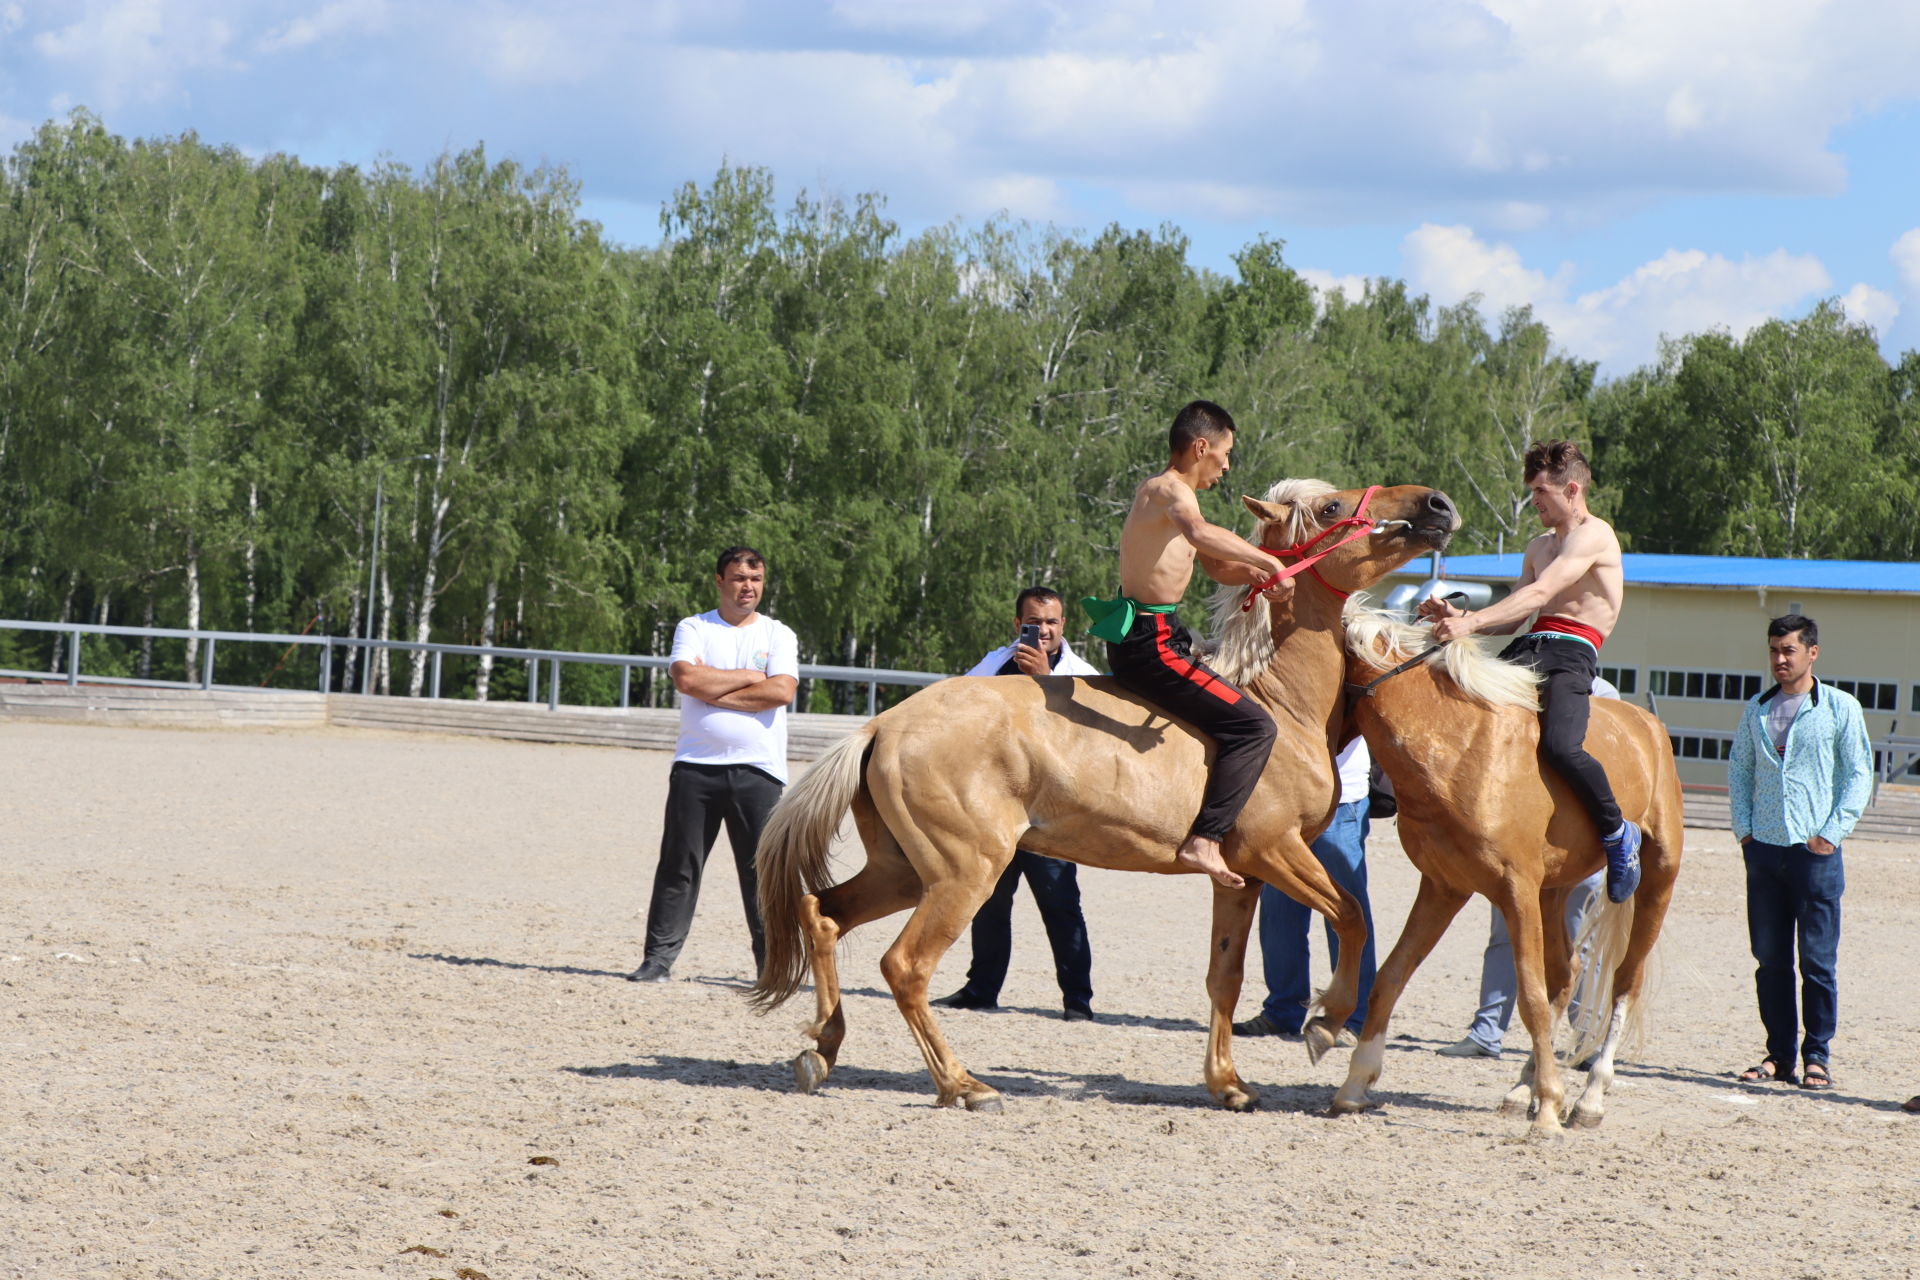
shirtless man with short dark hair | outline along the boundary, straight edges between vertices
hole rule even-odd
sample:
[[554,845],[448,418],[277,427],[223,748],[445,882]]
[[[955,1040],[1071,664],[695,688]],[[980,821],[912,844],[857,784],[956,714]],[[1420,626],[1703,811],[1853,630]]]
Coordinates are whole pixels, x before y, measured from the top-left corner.
[[[1120,539],[1121,596],[1115,601],[1083,600],[1096,622],[1091,633],[1108,642],[1109,669],[1122,685],[1211,736],[1218,747],[1199,814],[1176,856],[1182,866],[1206,873],[1224,887],[1243,888],[1245,881],[1226,866],[1220,847],[1264,769],[1277,730],[1264,709],[1190,654],[1191,635],[1173,614],[1190,581],[1196,558],[1210,578],[1225,584],[1253,586],[1271,579],[1282,567],[1275,557],[1203,517],[1195,497],[1228,471],[1235,429],[1231,416],[1217,404],[1196,400],[1178,412],[1169,434],[1170,459],[1165,469],[1139,484]],[[1293,592],[1290,578],[1269,589],[1270,597],[1284,599]]]
[[1603,768],[1583,747],[1590,712],[1589,697],[1600,648],[1618,622],[1623,596],[1622,552],[1613,528],[1586,508],[1592,472],[1578,447],[1570,441],[1537,442],[1525,455],[1524,474],[1539,519],[1549,530],[1529,542],[1515,587],[1506,599],[1469,614],[1442,600],[1430,599],[1420,604],[1420,615],[1434,621],[1433,634],[1442,643],[1470,634],[1510,635],[1537,613],[1532,629],[1504,649],[1501,657],[1541,672],[1541,751],[1589,809],[1606,849],[1608,897],[1615,902],[1625,902],[1639,884],[1641,832],[1636,824],[1624,821]]

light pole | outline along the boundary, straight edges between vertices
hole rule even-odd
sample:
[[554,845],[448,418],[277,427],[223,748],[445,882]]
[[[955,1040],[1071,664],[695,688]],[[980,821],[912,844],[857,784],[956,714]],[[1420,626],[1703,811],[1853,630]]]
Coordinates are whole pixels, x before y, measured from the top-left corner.
[[[383,507],[384,472],[387,462],[382,462],[376,473],[376,497],[374,509],[373,534],[370,555],[365,638],[367,642],[363,649],[362,695],[371,691],[371,674],[374,663],[373,639],[378,562],[380,554]],[[434,454],[419,454],[386,461],[391,462],[432,461]]]

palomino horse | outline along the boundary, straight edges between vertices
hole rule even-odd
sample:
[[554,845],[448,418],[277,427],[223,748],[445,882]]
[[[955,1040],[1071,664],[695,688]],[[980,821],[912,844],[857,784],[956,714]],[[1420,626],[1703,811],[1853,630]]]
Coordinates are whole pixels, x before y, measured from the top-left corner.
[[[1381,1069],[1387,1021],[1408,980],[1472,893],[1483,894],[1504,914],[1513,942],[1520,1012],[1534,1049],[1503,1110],[1533,1108],[1535,1136],[1560,1133],[1563,1090],[1553,1051],[1554,1029],[1571,995],[1572,966],[1563,910],[1568,889],[1603,865],[1604,853],[1590,816],[1558,775],[1539,758],[1534,672],[1498,660],[1479,641],[1455,642],[1432,653],[1429,634],[1371,609],[1349,613],[1350,680],[1370,691],[1353,699],[1352,719],[1396,787],[1402,844],[1422,877],[1406,926],[1377,974],[1360,1040],[1332,1107],[1336,1115],[1361,1110]],[[1623,812],[1643,827],[1643,879],[1628,904],[1602,906],[1590,965],[1602,975],[1611,967],[1611,992],[1583,1006],[1612,1011],[1570,1054],[1576,1060],[1594,1053],[1588,1081],[1570,1117],[1577,1126],[1599,1125],[1617,1049],[1639,1007],[1644,969],[1669,905],[1682,853],[1682,795],[1667,730],[1650,714],[1618,699],[1594,699],[1586,746],[1606,769]],[[1422,656],[1399,674],[1376,678],[1413,654]]]
[[[939,1104],[998,1110],[999,1093],[972,1077],[950,1049],[929,1008],[926,991],[939,961],[983,903],[1017,847],[1093,866],[1164,873],[1181,871],[1173,856],[1199,810],[1212,741],[1106,679],[1000,677],[944,680],[886,711],[824,755],[775,808],[756,851],[768,953],[751,999],[765,1013],[793,995],[811,966],[817,1016],[805,1033],[817,1043],[793,1062],[797,1086],[809,1093],[829,1076],[846,1033],[834,947],[852,928],[906,908],[914,910],[880,966],[936,1084]],[[1343,673],[1341,593],[1366,587],[1416,555],[1444,546],[1459,521],[1451,501],[1439,491],[1417,486],[1338,492],[1318,481],[1287,481],[1248,504],[1270,549],[1288,550],[1347,523],[1358,531],[1329,546],[1286,610],[1271,610],[1263,597],[1233,611],[1220,652],[1235,664],[1229,674],[1274,717],[1279,734],[1268,766],[1222,850],[1229,865],[1249,878],[1271,884],[1327,917],[1342,941],[1341,963],[1306,1034],[1316,1059],[1355,1006],[1365,923],[1356,901],[1333,884],[1307,846],[1330,819],[1338,797],[1329,740],[1338,721]],[[1235,890],[1214,887],[1207,987],[1212,1009],[1205,1069],[1207,1087],[1228,1109],[1245,1110],[1258,1100],[1233,1069],[1229,1038],[1258,884]],[[828,885],[829,844],[850,807],[865,848],[866,866],[844,884]]]

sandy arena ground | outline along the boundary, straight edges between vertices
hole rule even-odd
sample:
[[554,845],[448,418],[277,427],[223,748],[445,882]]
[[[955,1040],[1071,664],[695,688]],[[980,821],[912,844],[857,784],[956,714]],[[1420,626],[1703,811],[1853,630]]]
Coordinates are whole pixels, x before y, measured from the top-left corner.
[[[1006,1009],[947,1015],[947,1032],[972,1068],[1008,1096],[1000,1116],[936,1109],[920,1059],[878,978],[877,958],[904,916],[853,935],[846,952],[850,1036],[834,1086],[815,1098],[791,1093],[788,1066],[809,1001],[753,1017],[740,997],[751,965],[724,842],[675,983],[632,985],[669,761],[665,754],[337,731],[197,733],[0,722],[9,782],[0,803],[0,1277],[95,1277],[688,1277],[1741,1276],[1910,1276],[1920,1264],[1920,1120],[1897,1109],[1920,1085],[1916,848],[1851,842],[1834,1093],[1738,1087],[1729,1074],[1759,1057],[1738,859],[1730,836],[1695,831],[1666,937],[1651,1040],[1623,1069],[1602,1128],[1541,1145],[1495,1111],[1526,1037],[1516,1024],[1506,1062],[1442,1060],[1472,1007],[1487,908],[1471,905],[1403,1000],[1372,1115],[1325,1119],[1345,1053],[1311,1067],[1297,1042],[1241,1041],[1239,1065],[1265,1096],[1255,1115],[1217,1111],[1201,1085],[1205,881],[1083,871],[1100,1022],[1064,1025],[1039,922],[1023,892]],[[1395,936],[1414,884],[1391,823],[1376,827],[1369,858],[1382,933]],[[937,990],[959,985],[965,944],[944,962]]]

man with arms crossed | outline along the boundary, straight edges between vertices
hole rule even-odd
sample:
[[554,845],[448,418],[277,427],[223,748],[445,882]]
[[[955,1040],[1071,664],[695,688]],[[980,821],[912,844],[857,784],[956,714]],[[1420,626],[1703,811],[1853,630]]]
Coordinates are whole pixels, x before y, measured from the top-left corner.
[[[936,1006],[963,1009],[994,1009],[1009,966],[1012,944],[1011,924],[1014,898],[1022,875],[1026,878],[1046,930],[1063,999],[1063,1015],[1066,1021],[1092,1021],[1091,955],[1074,864],[1018,849],[988,899],[975,916],[971,925],[972,957],[965,984],[956,992],[932,1002]],[[1048,586],[1029,586],[1016,597],[1016,642],[991,650],[967,675],[1092,676],[1100,674],[1064,642],[1064,611],[1061,596]],[[1024,643],[1019,633],[1028,629],[1037,644]]]
[[[1208,576],[1226,585],[1256,585],[1272,578],[1282,568],[1277,558],[1202,517],[1195,495],[1227,473],[1236,427],[1227,411],[1208,401],[1193,401],[1177,413],[1169,434],[1170,459],[1165,469],[1140,484],[1122,530],[1120,548],[1121,596],[1116,601],[1083,600],[1096,622],[1091,633],[1108,642],[1109,667],[1119,683],[1214,738],[1217,750],[1198,816],[1175,858],[1185,868],[1205,872],[1223,887],[1242,888],[1245,880],[1227,867],[1220,846],[1257,783],[1277,733],[1269,714],[1218,674],[1190,656],[1191,635],[1173,614],[1189,583],[1196,556]],[[1294,585],[1290,578],[1268,590],[1273,598],[1290,597]]]
[[758,908],[755,854],[760,833],[787,780],[786,709],[797,691],[797,640],[791,629],[757,611],[766,583],[765,559],[751,547],[736,546],[719,553],[715,578],[719,601],[717,610],[681,619],[674,636],[668,673],[681,696],[680,732],[670,776],[662,840],[647,919],[644,959],[628,980],[665,983],[689,933],[707,857],[724,821],[736,866],[757,970],[764,961],[764,935]]
[[[1773,618],[1767,629],[1770,667],[1777,683],[1747,702],[1732,747],[1728,773],[1732,829],[1742,845],[1747,881],[1747,911],[1758,1006],[1766,1036],[1766,1057],[1738,1077],[1747,1083],[1793,1082],[1796,1048],[1803,1066],[1798,1083],[1812,1091],[1832,1088],[1828,1048],[1837,1026],[1837,951],[1845,877],[1840,848],[1872,796],[1872,751],[1860,703],[1846,692],[1817,680],[1812,671],[1819,654],[1817,624],[1802,614]],[[1797,934],[1801,1008],[1796,1016],[1794,955]],[[1802,1020],[1805,1036],[1794,1043]]]
[[1529,542],[1516,586],[1504,600],[1469,614],[1441,599],[1429,599],[1420,605],[1421,616],[1434,620],[1433,635],[1442,643],[1475,633],[1510,635],[1538,613],[1532,628],[1502,651],[1501,658],[1528,666],[1541,673],[1540,751],[1585,804],[1602,837],[1607,859],[1608,899],[1623,903],[1640,883],[1640,828],[1623,819],[1602,766],[1583,748],[1590,714],[1589,699],[1600,649],[1617,623],[1623,596],[1623,572],[1620,546],[1611,525],[1587,511],[1590,467],[1573,441],[1536,442],[1525,454],[1523,474],[1539,519],[1549,530]]

